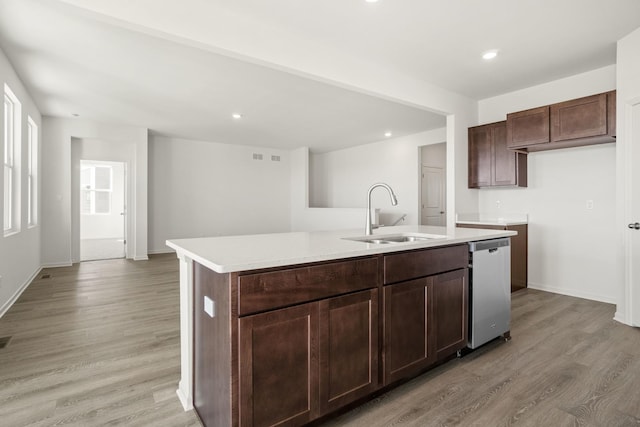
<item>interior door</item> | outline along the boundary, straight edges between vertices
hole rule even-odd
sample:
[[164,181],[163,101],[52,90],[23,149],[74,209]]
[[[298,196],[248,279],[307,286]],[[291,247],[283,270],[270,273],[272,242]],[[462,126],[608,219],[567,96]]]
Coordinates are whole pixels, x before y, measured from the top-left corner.
[[625,285],[626,289],[627,312],[629,323],[635,326],[640,326],[640,170],[638,166],[640,161],[640,138],[640,98],[630,104],[626,105],[626,115],[630,122],[626,128],[626,148],[629,161],[626,169],[628,175],[626,197],[629,201],[630,211],[626,216],[629,223],[626,242],[627,255],[625,259],[626,263]]
[[443,168],[427,166],[423,166],[422,170],[421,221],[422,225],[446,226],[445,193],[445,176]]

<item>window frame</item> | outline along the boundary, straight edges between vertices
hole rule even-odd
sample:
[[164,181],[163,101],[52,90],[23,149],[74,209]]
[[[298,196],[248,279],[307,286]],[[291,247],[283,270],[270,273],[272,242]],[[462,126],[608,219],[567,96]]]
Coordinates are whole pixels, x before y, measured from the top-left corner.
[[7,84],[5,82],[4,87],[4,99],[3,108],[4,112],[3,153],[3,171],[4,175],[3,196],[3,232],[5,237],[19,232],[21,227],[20,208],[20,193],[21,187],[20,183],[21,135],[22,113],[21,104],[19,100]]
[[38,225],[38,179],[39,133],[38,126],[29,114],[27,117],[27,178],[27,224],[30,229]]
[[[93,216],[98,215],[111,215],[112,213],[113,174],[113,167],[109,165],[92,164],[81,168],[82,169],[90,170],[89,177],[89,182],[90,180],[89,188],[83,188],[82,175],[81,176],[80,184],[81,196],[83,193],[89,195],[89,211],[83,210],[83,203],[80,204],[80,215],[89,215]],[[108,188],[96,188],[96,170],[99,168],[109,169],[109,184]],[[96,212],[97,193],[104,193],[108,195],[108,210],[105,212]]]

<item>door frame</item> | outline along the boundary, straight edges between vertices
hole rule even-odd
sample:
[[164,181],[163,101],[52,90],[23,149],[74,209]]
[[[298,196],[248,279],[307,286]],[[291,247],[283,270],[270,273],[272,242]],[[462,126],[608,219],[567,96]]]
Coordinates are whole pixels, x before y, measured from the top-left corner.
[[[633,108],[640,108],[640,96],[627,100],[618,99],[618,121],[623,123],[621,137],[617,142],[617,164],[619,168],[618,183],[618,227],[620,231],[621,250],[620,259],[622,274],[623,289],[621,294],[622,300],[618,305],[614,319],[631,326],[640,326],[640,283],[634,284],[634,273],[633,265],[634,257],[639,258],[640,254],[634,254],[631,231],[627,228],[627,224],[639,221],[640,212],[633,213],[633,193],[634,185],[632,173],[634,136],[640,140],[640,122],[634,126],[633,119]],[[638,135],[634,135],[634,127]],[[624,309],[620,312],[621,305]],[[622,115],[623,121],[619,120]]]
[[[128,217],[127,213],[128,199],[128,183],[127,162],[119,160],[102,160],[80,158],[79,160],[81,172],[83,162],[98,165],[101,163],[109,164],[107,163],[122,165],[122,202],[123,206],[119,216],[120,216],[119,221],[122,221],[123,243],[123,256],[116,258],[104,258],[107,259],[116,259],[127,258],[128,252],[127,238],[128,236]],[[82,215],[81,212],[78,216],[77,228],[78,226],[78,247],[79,261],[82,262],[82,249],[81,245],[82,239]],[[73,209],[78,209],[78,213],[80,210],[80,192],[81,194],[80,177],[76,183],[75,191],[77,192],[77,205],[73,205]]]
[[[71,233],[70,258],[72,263],[76,263],[80,262],[80,176],[81,160],[93,160],[100,161],[119,162],[124,164],[125,208],[125,259],[129,259],[134,257],[134,252],[130,243],[135,229],[135,215],[131,215],[134,199],[133,201],[135,188],[131,178],[131,161],[126,154],[120,156],[110,153],[99,154],[96,152],[89,154],[83,156],[83,151],[90,151],[85,144],[91,144],[91,138],[85,141],[81,138],[72,137],[71,150],[71,198],[70,202],[71,208]],[[82,157],[91,157],[91,159],[82,159]]]
[[445,156],[443,168],[444,176],[444,191],[443,195],[445,212],[444,217],[445,227],[455,227],[455,222],[451,218],[451,212],[454,211],[455,195],[454,193],[455,183],[452,176],[456,165],[450,165],[452,145],[446,140],[444,141],[436,142],[429,144],[421,145],[417,147],[417,177],[418,183],[417,202],[417,223],[422,226],[422,190],[423,192],[422,177],[423,164],[422,157],[422,150],[430,146],[440,144],[444,144],[445,150]]

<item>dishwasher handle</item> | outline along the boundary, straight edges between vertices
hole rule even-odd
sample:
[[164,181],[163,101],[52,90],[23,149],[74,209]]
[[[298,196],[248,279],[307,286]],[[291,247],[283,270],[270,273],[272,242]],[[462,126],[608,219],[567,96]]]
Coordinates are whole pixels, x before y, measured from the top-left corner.
[[502,238],[469,242],[469,251],[474,252],[488,250],[491,252],[495,252],[498,248],[510,246],[510,238]]

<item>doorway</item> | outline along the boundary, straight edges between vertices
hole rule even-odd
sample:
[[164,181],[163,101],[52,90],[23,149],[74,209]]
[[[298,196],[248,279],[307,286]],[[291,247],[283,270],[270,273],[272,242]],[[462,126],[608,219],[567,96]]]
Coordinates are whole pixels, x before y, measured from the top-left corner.
[[126,253],[125,168],[125,163],[119,162],[88,160],[80,160],[79,194],[80,222],[80,261],[122,258],[126,257]]
[[446,226],[446,143],[439,143],[421,147],[420,153],[421,159],[420,205],[421,209],[420,216],[420,225]]

